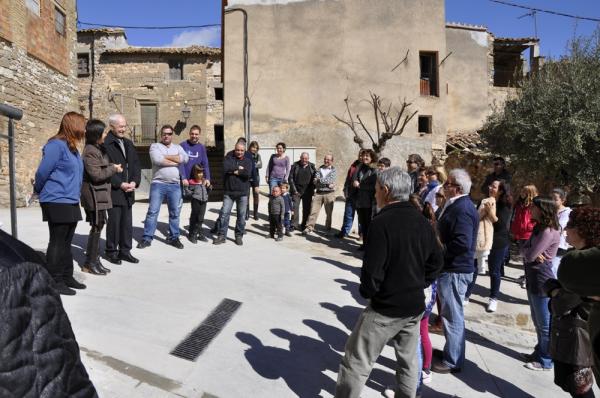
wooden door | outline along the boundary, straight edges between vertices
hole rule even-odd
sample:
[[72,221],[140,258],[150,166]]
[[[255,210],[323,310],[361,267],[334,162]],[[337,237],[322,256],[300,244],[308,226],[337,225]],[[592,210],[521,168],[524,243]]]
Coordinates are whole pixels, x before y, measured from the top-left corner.
[[142,144],[149,144],[157,142],[156,138],[157,120],[157,104],[141,104],[140,106],[141,114]]

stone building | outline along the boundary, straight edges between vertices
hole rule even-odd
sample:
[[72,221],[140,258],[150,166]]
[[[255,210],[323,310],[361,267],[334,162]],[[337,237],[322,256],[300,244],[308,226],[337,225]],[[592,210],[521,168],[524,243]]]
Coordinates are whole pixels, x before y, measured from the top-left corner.
[[[474,131],[480,128],[493,106],[500,106],[529,68],[524,67],[523,50],[530,48],[533,67],[538,63],[537,39],[497,39],[484,27],[446,23],[444,0],[376,0],[366,3],[361,0],[227,0],[226,5],[224,40],[225,141],[228,147],[243,133],[244,81],[247,81],[251,114],[250,136],[268,150],[281,140],[293,148],[314,148],[317,164],[328,151],[334,152],[337,166],[345,169],[355,159],[358,148],[348,127],[336,120],[332,115],[343,116],[346,110],[344,99],[348,98],[352,111],[360,116],[367,126],[374,126],[373,110],[365,100],[371,91],[382,97],[385,109],[390,102],[398,108],[405,99],[416,114],[407,125],[402,136],[391,139],[382,154],[392,159],[392,164],[403,165],[408,153],[420,153],[427,161],[445,154],[447,133],[454,131]],[[247,16],[248,76],[244,78],[244,12]],[[341,172],[338,187],[344,179]]]
[[[21,121],[15,122],[17,182],[17,198],[19,206],[25,204],[27,198],[32,192],[31,181],[41,158],[41,150],[48,138],[56,133],[63,114],[69,111],[77,110],[76,93],[77,84],[75,71],[76,21],[76,0],[0,0],[0,103],[5,103],[23,110],[24,115]],[[0,206],[7,206],[9,202],[8,173],[8,153],[6,140],[0,140]],[[6,134],[7,124],[6,118],[0,116],[0,134]]]
[[106,120],[111,113],[123,113],[127,119],[130,136],[137,146],[143,165],[145,183],[151,178],[148,150],[151,143],[157,142],[160,126],[167,124],[173,125],[180,136],[175,142],[186,139],[189,126],[197,124],[202,128],[202,140],[207,146],[220,148],[220,158],[223,150],[223,110],[221,74],[221,49],[195,46],[182,48],[164,47],[136,47],[128,45],[124,29],[87,29],[78,31],[77,55],[78,97],[79,108],[86,116]]

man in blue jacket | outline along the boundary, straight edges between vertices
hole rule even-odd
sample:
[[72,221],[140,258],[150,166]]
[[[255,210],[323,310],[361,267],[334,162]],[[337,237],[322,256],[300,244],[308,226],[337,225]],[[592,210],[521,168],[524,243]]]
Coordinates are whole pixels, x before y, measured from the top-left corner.
[[245,144],[238,141],[234,150],[226,155],[223,168],[224,176],[224,195],[222,208],[220,212],[220,223],[217,222],[218,234],[212,244],[220,244],[225,243],[227,232],[229,225],[229,220],[234,201],[235,202],[237,211],[235,233],[235,244],[242,246],[243,242],[242,238],[244,233],[246,220],[245,219],[246,214],[250,184],[250,178],[252,175],[253,165],[253,161],[245,156]]
[[442,361],[433,365],[432,370],[438,373],[455,373],[460,372],[464,362],[465,354],[465,334],[463,302],[467,288],[473,277],[475,252],[479,220],[478,213],[469,196],[472,183],[470,177],[464,169],[455,169],[450,171],[447,182],[443,185],[445,194],[448,199],[438,221],[438,230],[440,239],[444,247],[444,265],[438,280],[437,288],[441,304],[441,313],[446,340]]

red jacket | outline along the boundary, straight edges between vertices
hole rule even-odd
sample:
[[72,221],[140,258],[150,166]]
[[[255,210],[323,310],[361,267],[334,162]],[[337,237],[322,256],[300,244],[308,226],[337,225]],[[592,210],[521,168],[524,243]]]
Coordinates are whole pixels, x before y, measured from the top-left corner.
[[527,207],[523,206],[522,204],[518,203],[515,207],[514,215],[511,226],[511,232],[515,240],[528,240],[532,233],[534,227],[536,223],[531,217],[531,205]]

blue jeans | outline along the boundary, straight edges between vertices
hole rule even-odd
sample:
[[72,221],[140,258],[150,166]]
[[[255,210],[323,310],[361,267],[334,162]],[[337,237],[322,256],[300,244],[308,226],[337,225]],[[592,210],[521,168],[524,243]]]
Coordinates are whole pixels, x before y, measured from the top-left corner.
[[347,197],[345,201],[345,206],[343,219],[343,223],[341,229],[341,233],[348,236],[351,230],[354,219],[354,214],[355,212],[353,200]]
[[447,367],[460,369],[463,366],[465,357],[465,331],[463,302],[467,288],[473,277],[473,273],[449,273],[443,272],[438,278],[437,292],[440,298],[441,306],[441,313],[446,341],[444,348],[444,363]]
[[284,179],[282,178],[270,178],[269,181],[269,193],[272,191],[273,187],[278,186],[279,186],[280,183],[284,181]]
[[245,217],[248,204],[248,194],[242,194],[240,195],[224,195],[220,218],[220,230],[219,235],[226,237],[229,225],[229,220],[234,202],[236,203],[236,213],[237,211],[236,220],[235,235],[236,237],[244,235],[246,221]]
[[548,306],[550,298],[532,293],[528,290],[527,293],[531,311],[532,319],[536,330],[538,342],[534,349],[534,353],[533,354],[540,363],[543,368],[551,369],[554,365],[549,353],[550,333],[550,326],[551,316]]
[[170,239],[174,240],[178,239],[180,235],[179,226],[179,219],[182,201],[182,196],[180,184],[169,184],[152,182],[150,186],[149,206],[144,224],[144,230],[143,239],[150,242],[153,238],[157,224],[157,220],[162,202],[163,202],[166,196],[169,215],[169,223]]
[[488,259],[488,264],[490,276],[490,298],[497,299],[499,294],[501,281],[501,271],[509,246],[504,246],[506,247],[491,250]]

